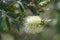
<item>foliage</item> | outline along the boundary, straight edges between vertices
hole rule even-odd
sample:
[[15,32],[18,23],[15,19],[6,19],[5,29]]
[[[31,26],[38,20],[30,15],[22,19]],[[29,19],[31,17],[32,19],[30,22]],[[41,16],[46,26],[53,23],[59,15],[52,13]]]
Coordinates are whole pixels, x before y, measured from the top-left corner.
[[[23,25],[24,18],[26,18],[28,16],[26,12],[27,9],[31,11],[32,13],[32,15],[37,16],[42,16],[39,14],[44,13],[45,13],[46,10],[43,9],[49,4],[52,4],[54,8],[53,7],[51,11],[50,9],[50,14],[52,15],[50,15],[52,19],[56,18],[57,20],[57,25],[56,23],[57,28],[56,26],[55,29],[57,32],[58,33],[60,33],[60,10],[57,6],[57,4],[60,0],[17,0],[19,1],[15,0],[13,1],[9,0],[11,1],[6,0],[2,1],[4,0],[0,1],[0,33],[10,33],[17,38],[16,36],[18,36],[14,34],[18,34],[19,35],[18,31],[19,32],[20,32],[20,28],[25,25]],[[46,23],[48,24],[44,26],[49,26],[51,25],[47,25],[50,23]],[[44,23],[45,19],[44,21],[41,23]],[[47,12],[48,12],[48,11],[47,10]],[[43,18],[42,17],[42,19],[43,19]],[[17,39],[16,38],[16,40],[17,40]]]
[[[2,26],[2,30],[6,32],[9,32],[11,29],[13,27],[13,28],[16,28],[19,31],[20,26],[21,27],[24,17],[26,17],[27,16],[25,11],[27,7],[28,9],[30,9],[32,13],[35,15],[38,15],[39,14],[39,12],[43,12],[44,10],[41,8],[40,7],[44,7],[44,5],[48,4],[49,3],[49,1],[45,1],[45,2],[44,1],[42,2],[40,0],[37,1],[37,0],[34,1],[34,0],[30,0],[30,1],[28,1],[26,0],[25,2],[24,0],[21,1],[15,1],[8,4],[7,4],[8,3],[8,1],[6,1],[4,2],[4,1],[0,1],[1,4],[0,9],[1,11],[0,11],[0,15],[2,19],[1,20],[0,24]],[[25,6],[27,6],[25,7]],[[37,7],[37,6],[39,6]],[[12,26],[12,25],[14,25]],[[13,26],[14,26],[14,27]]]

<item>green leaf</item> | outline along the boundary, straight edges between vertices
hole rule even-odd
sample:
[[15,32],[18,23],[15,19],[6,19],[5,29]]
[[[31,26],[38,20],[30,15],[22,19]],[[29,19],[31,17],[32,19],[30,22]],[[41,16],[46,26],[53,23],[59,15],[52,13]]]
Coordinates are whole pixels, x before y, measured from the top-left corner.
[[1,24],[2,22],[2,11],[0,9],[0,32],[3,31],[2,28]]
[[33,0],[21,0],[27,3],[29,3]]
[[18,1],[16,2],[20,5],[20,9],[23,13],[25,9],[22,3],[23,2]]
[[7,15],[13,18],[16,18],[18,15],[13,12],[9,12],[8,14],[7,12]]
[[6,22],[9,32],[10,30],[10,22],[8,17],[6,17]]
[[8,32],[8,30],[6,22],[6,15],[3,15],[2,18],[2,24],[3,30],[4,32]]
[[0,25],[1,27],[2,16],[2,11],[0,9]]
[[60,12],[59,12],[57,20],[57,32],[60,33]]
[[0,9],[2,9],[1,0],[0,2]]
[[13,12],[15,9],[16,8],[12,6],[16,3],[14,2],[10,4],[6,7],[6,9],[4,10],[11,12],[9,11]]
[[37,4],[42,1],[40,0],[35,0],[35,4]]
[[20,29],[20,25],[16,20],[15,25],[17,30],[19,31]]
[[23,13],[24,11],[24,7],[23,9],[21,5],[20,4],[20,8]]
[[32,6],[27,7],[31,10],[34,15],[38,15],[36,8]]

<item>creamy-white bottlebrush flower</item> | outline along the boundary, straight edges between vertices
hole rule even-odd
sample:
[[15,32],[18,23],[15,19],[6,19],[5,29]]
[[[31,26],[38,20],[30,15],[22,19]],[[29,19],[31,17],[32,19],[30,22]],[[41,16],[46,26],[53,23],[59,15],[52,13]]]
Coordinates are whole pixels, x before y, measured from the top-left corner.
[[29,34],[33,34],[42,32],[44,27],[45,26],[40,24],[43,23],[41,21],[41,17],[39,16],[29,16],[25,18],[25,23],[24,24],[25,28],[24,26],[24,31]]
[[48,3],[49,2],[51,1],[49,0],[45,0],[47,1],[43,1],[38,4],[42,6],[43,6],[43,5]]

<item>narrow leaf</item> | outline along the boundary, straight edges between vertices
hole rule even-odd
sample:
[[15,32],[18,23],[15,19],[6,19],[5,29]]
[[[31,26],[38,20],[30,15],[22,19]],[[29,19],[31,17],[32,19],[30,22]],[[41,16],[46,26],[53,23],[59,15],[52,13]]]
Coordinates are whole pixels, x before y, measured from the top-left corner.
[[16,28],[19,32],[20,28],[20,25],[16,20],[15,25]]
[[1,24],[2,22],[2,11],[0,9],[0,32],[3,31],[2,28]]
[[3,15],[2,18],[2,24],[3,30],[4,32],[8,32],[8,30],[6,22],[6,15]]
[[34,15],[38,15],[36,8],[32,6],[27,7],[31,10]]
[[10,18],[6,17],[6,23],[9,30],[10,32],[10,24],[9,19]]

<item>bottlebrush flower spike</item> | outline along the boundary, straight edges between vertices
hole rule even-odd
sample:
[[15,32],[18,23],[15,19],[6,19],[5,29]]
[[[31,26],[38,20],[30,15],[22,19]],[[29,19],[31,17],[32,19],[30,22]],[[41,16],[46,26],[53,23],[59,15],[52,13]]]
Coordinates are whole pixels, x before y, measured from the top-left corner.
[[42,32],[44,27],[44,25],[39,24],[41,23],[41,19],[40,16],[27,16],[29,17],[25,18],[25,22],[24,27],[25,25],[24,30],[25,32],[29,34],[33,34]]

